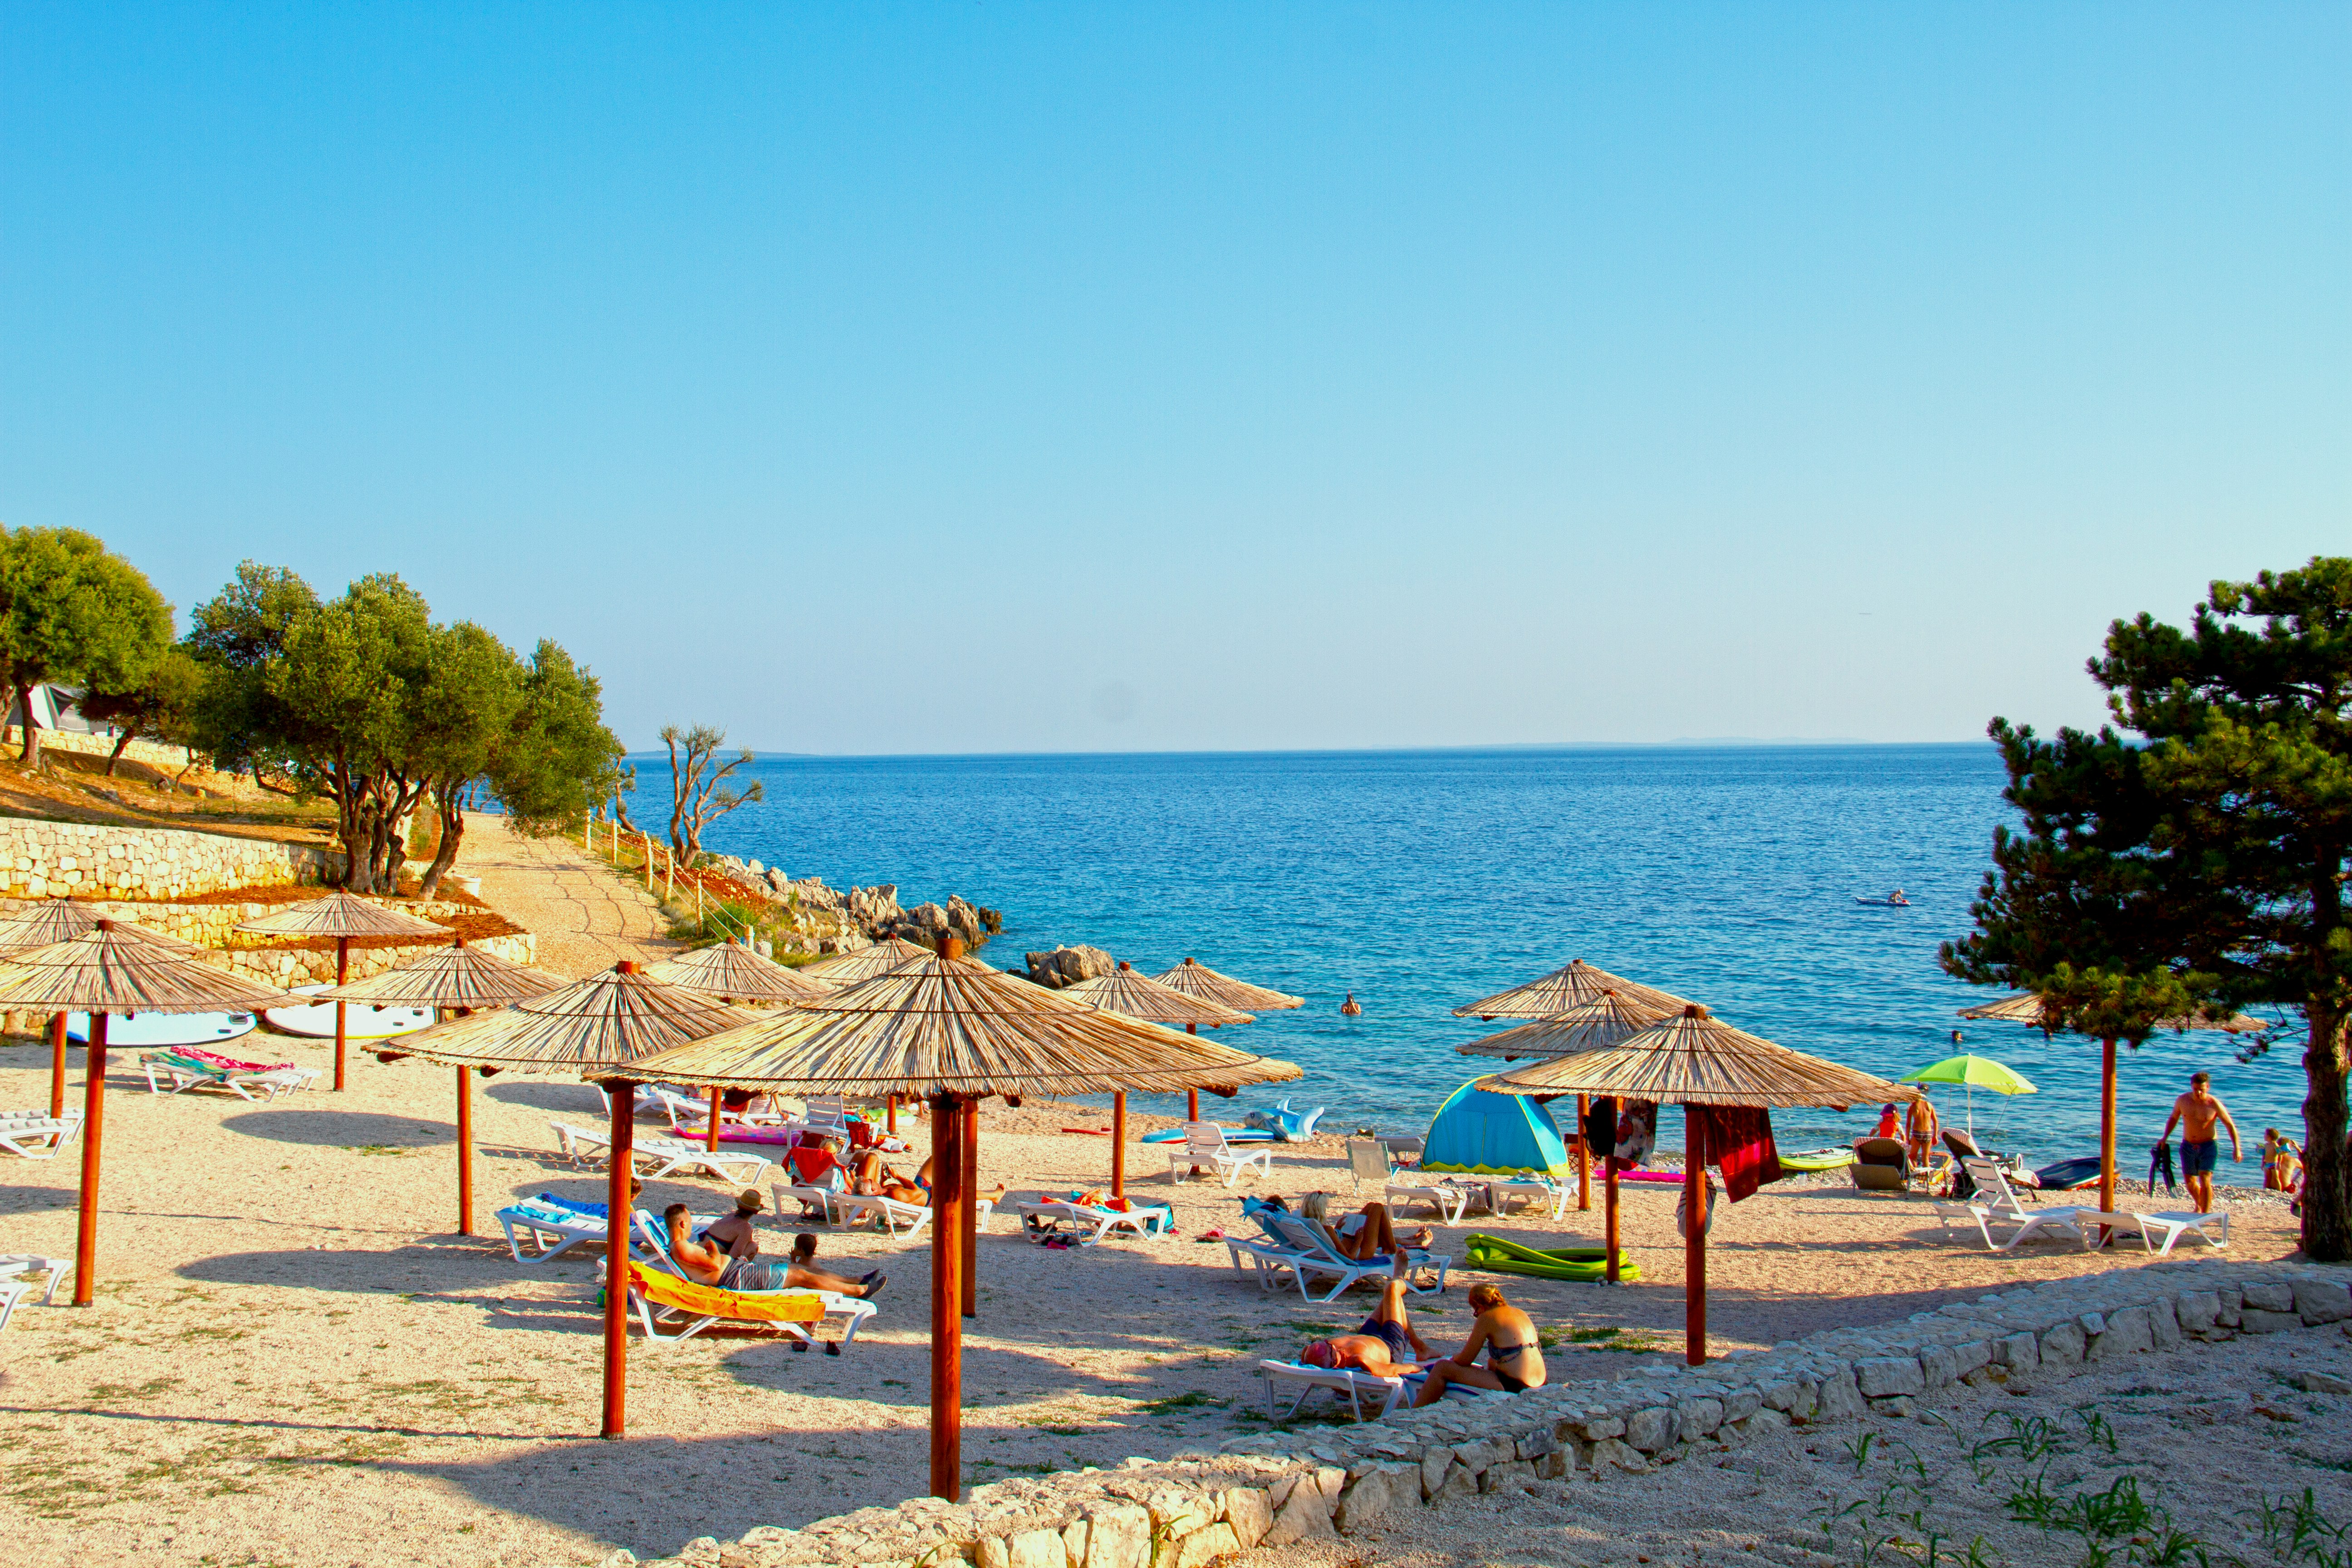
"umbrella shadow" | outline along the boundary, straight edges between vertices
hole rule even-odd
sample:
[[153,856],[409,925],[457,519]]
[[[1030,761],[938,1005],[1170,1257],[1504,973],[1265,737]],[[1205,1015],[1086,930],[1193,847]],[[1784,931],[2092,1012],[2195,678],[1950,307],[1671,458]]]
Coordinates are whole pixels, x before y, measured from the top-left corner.
[[262,1109],[226,1117],[222,1127],[252,1137],[292,1145],[369,1149],[421,1149],[453,1143],[457,1133],[452,1124],[426,1121],[417,1117],[324,1109],[297,1110]]
[[505,1082],[492,1081],[485,1089],[486,1098],[504,1104],[577,1116],[604,1116],[604,1105],[595,1089],[589,1084],[539,1080],[517,1080]]

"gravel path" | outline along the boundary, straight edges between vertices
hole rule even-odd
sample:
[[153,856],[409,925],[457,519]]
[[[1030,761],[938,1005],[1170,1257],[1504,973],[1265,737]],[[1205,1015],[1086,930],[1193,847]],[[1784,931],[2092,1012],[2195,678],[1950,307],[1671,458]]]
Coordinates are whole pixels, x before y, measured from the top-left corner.
[[682,945],[661,935],[667,927],[652,895],[561,837],[532,839],[511,834],[503,816],[469,813],[457,870],[482,878],[481,898],[492,908],[537,935],[539,969],[576,979],[625,959],[655,962],[677,952]]

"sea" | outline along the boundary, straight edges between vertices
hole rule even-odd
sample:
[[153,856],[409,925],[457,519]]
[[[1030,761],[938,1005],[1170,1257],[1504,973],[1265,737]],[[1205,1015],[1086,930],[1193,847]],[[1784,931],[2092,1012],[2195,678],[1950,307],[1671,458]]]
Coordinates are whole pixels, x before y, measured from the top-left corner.
[[[1453,1017],[1452,1010],[1578,959],[1702,1003],[1737,1026],[1788,1047],[1891,1078],[1965,1050],[2002,1060],[2037,1086],[2030,1096],[1934,1090],[1948,1122],[1972,1121],[1982,1144],[2040,1163],[2097,1151],[2098,1043],[1955,1016],[1990,996],[1942,973],[1937,944],[1966,932],[1994,826],[2008,818],[1997,752],[1968,745],[1754,745],[1301,752],[833,758],[763,754],[751,770],[765,795],[712,825],[704,846],[837,886],[895,883],[902,906],[959,895],[1003,911],[1003,930],[979,955],[1001,968],[1022,969],[1024,952],[1083,942],[1153,974],[1190,955],[1227,973],[1307,999],[1223,1033],[1225,1043],[1297,1062],[1306,1079],[1208,1103],[1228,1121],[1249,1109],[1326,1107],[1321,1131],[1421,1131],[1450,1092],[1498,1064],[1455,1047],[1510,1025]],[[2121,1060],[2118,1144],[2124,1173],[2137,1174],[2189,1072],[2205,1068],[2245,1134],[2250,1181],[2265,1126],[2301,1135],[2301,1050],[2289,1045],[2243,1065],[2228,1036],[2197,1032],[2156,1038]],[[1777,1142],[1789,1151],[1847,1142],[1871,1127],[1874,1108],[1774,1112]],[[666,816],[667,762],[637,756],[639,820]],[[1181,1100],[1137,1096],[1136,1109],[1181,1111]],[[1660,1142],[1676,1146],[1680,1118],[1667,1114]],[[1901,888],[1909,908],[1865,904]]]

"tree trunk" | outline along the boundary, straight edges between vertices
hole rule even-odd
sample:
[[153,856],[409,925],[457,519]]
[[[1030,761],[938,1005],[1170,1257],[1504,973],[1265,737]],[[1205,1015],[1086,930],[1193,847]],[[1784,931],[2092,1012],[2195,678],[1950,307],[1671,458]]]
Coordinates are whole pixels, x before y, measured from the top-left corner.
[[2345,1017],[2334,1007],[2315,1003],[2305,1005],[2310,1039],[2305,1060],[2308,1089],[2303,1108],[2305,1119],[2305,1185],[2301,1220],[2302,1245],[2308,1259],[2331,1263],[2352,1259],[2352,1216],[2347,1213],[2346,1148],[2347,1120]]
[[126,729],[110,752],[105,773],[109,777],[114,776],[119,763],[134,737],[134,731]]
[[20,760],[25,766],[37,769],[41,762],[40,729],[35,719],[32,703],[33,687],[18,682],[16,689],[23,731]]
[[437,809],[439,839],[435,857],[420,886],[420,897],[427,899],[435,898],[440,881],[457,858],[464,829],[461,792],[453,792],[440,801]]
[[366,833],[362,805],[356,802],[338,800],[338,836],[342,844],[346,863],[341,886],[345,890],[363,894],[372,890],[366,850]]

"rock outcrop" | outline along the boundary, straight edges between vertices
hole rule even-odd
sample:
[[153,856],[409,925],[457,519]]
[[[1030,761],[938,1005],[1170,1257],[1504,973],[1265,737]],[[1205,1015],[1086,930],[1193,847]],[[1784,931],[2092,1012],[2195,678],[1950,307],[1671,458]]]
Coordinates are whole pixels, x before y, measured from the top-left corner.
[[856,951],[890,935],[935,948],[941,938],[953,934],[974,951],[1003,928],[1001,912],[951,895],[944,905],[927,901],[910,910],[901,908],[894,883],[853,888],[844,894],[816,878],[791,879],[783,869],[730,856],[717,856],[704,862],[712,869],[749,888],[786,912],[778,941],[790,949],[824,953]]
[[1029,979],[1039,985],[1059,989],[1113,973],[1117,964],[1108,953],[1096,947],[1064,945],[1046,952],[1032,952],[1025,954]]

